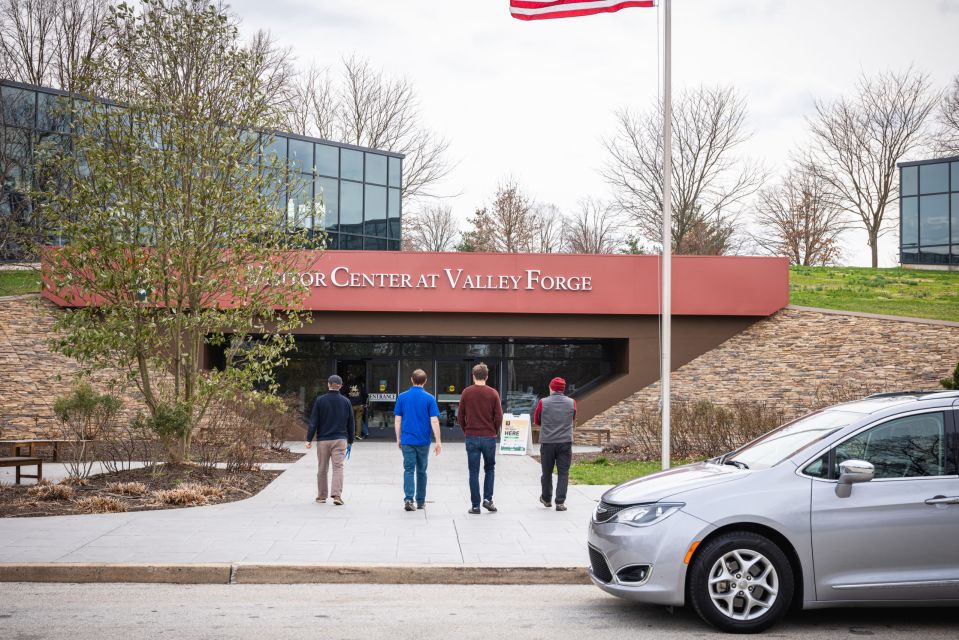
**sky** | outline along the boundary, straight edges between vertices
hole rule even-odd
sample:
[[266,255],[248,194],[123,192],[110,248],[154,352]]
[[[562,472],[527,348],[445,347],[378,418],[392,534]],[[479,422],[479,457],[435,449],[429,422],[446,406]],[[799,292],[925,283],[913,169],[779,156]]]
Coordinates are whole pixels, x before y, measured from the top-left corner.
[[[508,0],[232,0],[231,7],[241,19],[244,32],[266,29],[282,45],[292,49],[301,67],[336,65],[342,57],[358,54],[392,75],[407,77],[417,88],[424,123],[450,140],[449,160],[456,166],[439,188],[461,221],[489,201],[499,181],[513,176],[536,201],[552,203],[570,212],[583,197],[609,198],[611,193],[599,172],[608,158],[602,141],[615,132],[615,111],[624,107],[643,109],[654,103],[661,89],[660,14],[659,9],[627,9],[618,13],[571,19],[524,22],[509,17]],[[785,169],[790,153],[803,145],[815,99],[829,100],[852,91],[859,75],[912,66],[928,74],[935,88],[945,88],[959,71],[959,0],[673,0],[673,94],[702,85],[732,85],[747,99],[750,137],[741,153],[762,162],[774,175]],[[860,266],[870,264],[864,231],[845,235],[843,263]],[[880,244],[880,264],[890,266],[897,263],[897,234],[890,234]]]

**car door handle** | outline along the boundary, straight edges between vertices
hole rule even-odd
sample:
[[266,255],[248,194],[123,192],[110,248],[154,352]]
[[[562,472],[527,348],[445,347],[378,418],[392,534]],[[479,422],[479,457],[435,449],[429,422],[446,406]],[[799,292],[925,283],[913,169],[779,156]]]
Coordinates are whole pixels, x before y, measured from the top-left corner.
[[939,495],[932,498],[925,500],[925,504],[930,505],[940,505],[959,504],[959,496],[948,497],[946,496]]

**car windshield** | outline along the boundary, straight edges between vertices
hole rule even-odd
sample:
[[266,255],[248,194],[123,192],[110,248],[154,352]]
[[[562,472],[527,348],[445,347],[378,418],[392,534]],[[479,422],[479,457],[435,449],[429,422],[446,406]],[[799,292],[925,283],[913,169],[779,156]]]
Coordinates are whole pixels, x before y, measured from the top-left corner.
[[770,432],[721,459],[729,463],[735,462],[743,464],[752,469],[760,469],[772,467],[813,443],[826,437],[863,416],[861,414],[845,411],[820,411],[796,420]]

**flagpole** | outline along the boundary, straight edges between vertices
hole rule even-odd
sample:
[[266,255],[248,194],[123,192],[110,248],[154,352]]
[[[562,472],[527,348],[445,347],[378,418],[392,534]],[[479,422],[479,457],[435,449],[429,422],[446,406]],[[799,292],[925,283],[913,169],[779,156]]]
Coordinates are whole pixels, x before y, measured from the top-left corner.
[[671,352],[671,169],[672,162],[671,152],[671,0],[663,0],[664,18],[664,57],[663,140],[664,152],[663,175],[663,237],[662,260],[661,357],[661,393],[662,427],[661,441],[662,447],[662,466],[664,470],[670,468],[670,423],[671,413],[670,390]]

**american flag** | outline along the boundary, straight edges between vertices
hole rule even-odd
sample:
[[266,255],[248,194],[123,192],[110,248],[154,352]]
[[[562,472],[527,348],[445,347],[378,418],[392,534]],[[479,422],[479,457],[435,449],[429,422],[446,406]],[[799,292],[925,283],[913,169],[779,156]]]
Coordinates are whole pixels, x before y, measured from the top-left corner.
[[536,20],[558,18],[575,17],[610,12],[615,12],[625,8],[634,7],[655,7],[655,0],[560,0],[544,1],[510,0],[510,12],[513,17],[522,20]]

